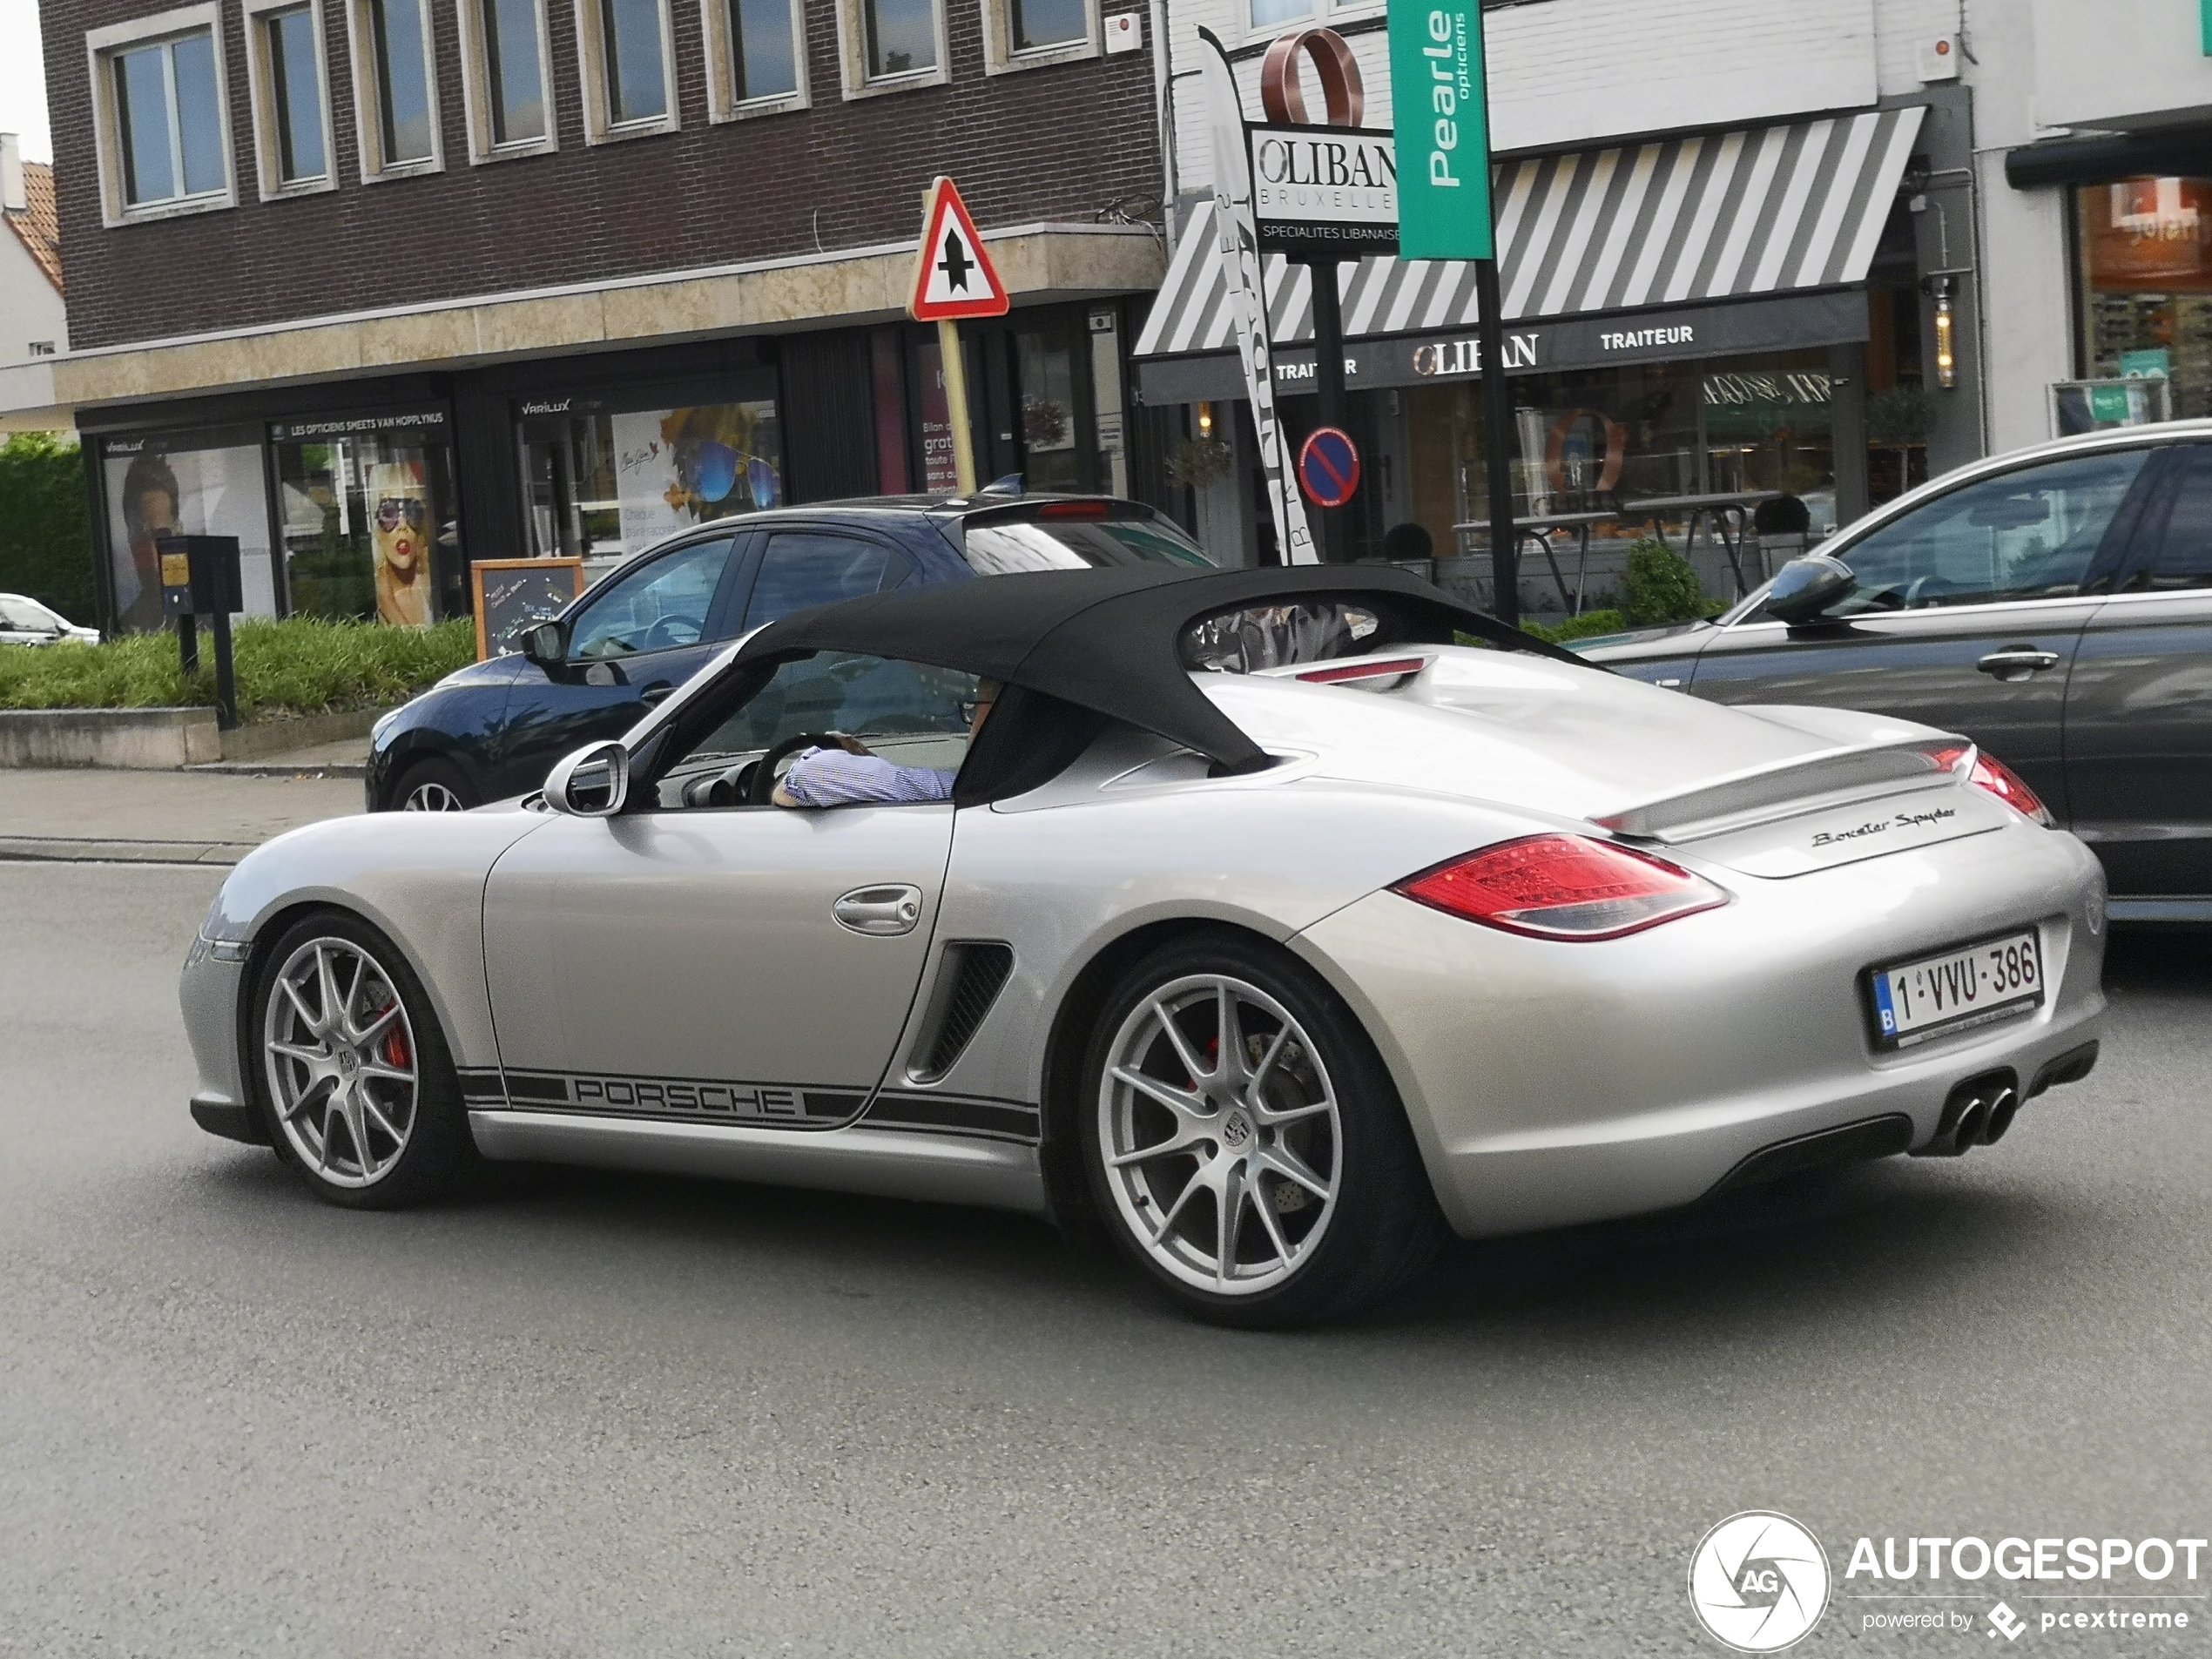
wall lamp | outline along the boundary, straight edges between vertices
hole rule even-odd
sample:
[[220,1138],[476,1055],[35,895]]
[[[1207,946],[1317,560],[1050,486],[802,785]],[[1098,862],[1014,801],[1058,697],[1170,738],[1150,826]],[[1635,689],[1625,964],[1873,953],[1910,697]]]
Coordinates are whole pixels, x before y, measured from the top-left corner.
[[1213,434],[1214,417],[1211,401],[1201,401],[1197,406],[1197,421],[1199,435],[1203,439],[1211,439]]
[[1934,351],[1937,384],[1943,388],[1953,388],[1956,384],[1956,361],[1954,346],[1954,310],[1955,279],[1948,274],[1938,274],[1926,279],[1926,287],[1934,302]]

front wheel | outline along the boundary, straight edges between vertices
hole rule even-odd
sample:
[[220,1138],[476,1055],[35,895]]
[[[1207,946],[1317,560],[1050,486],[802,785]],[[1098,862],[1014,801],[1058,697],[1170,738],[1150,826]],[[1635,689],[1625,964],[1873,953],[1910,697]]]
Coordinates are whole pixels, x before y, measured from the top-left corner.
[[393,805],[399,810],[412,812],[462,812],[481,804],[477,792],[461,767],[450,760],[434,757],[420,761],[407,770],[392,792]]
[[1261,942],[1225,935],[1170,944],[1138,964],[1115,989],[1092,1038],[1085,1073],[1083,1149],[1095,1203],[1120,1248],[1187,1309],[1216,1322],[1251,1326],[1302,1325],[1347,1313],[1407,1284],[1432,1260],[1447,1231],[1392,1080],[1365,1033],[1335,995],[1303,965]]
[[320,1197],[348,1208],[395,1208],[435,1197],[473,1167],[475,1157],[455,1074],[429,1001],[396,948],[376,929],[350,914],[327,913],[302,919],[280,937],[257,976],[250,1029],[257,1044],[256,1084],[273,1147]]

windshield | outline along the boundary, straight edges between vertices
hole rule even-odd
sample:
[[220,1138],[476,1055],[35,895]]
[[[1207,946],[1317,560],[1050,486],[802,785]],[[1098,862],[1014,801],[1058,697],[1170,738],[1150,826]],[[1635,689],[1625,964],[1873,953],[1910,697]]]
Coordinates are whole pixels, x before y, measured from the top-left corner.
[[24,631],[53,631],[67,625],[37,602],[18,596],[0,596],[0,626]]
[[[1047,503],[1035,516],[971,522],[964,526],[963,549],[969,564],[981,576],[1096,567],[1165,564],[1202,570],[1213,568],[1213,562],[1170,520],[1145,512],[1115,516],[1102,502]],[[1067,516],[1054,516],[1059,507]]]

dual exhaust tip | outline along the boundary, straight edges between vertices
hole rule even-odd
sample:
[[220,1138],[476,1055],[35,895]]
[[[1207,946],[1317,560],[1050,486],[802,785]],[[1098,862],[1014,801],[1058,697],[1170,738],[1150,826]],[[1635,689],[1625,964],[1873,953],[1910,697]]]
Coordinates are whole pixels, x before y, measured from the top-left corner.
[[1912,1150],[1917,1157],[1959,1157],[1975,1147],[1994,1145],[2009,1131],[2022,1100],[2017,1073],[2006,1069],[1971,1078],[1953,1088],[1946,1101],[1935,1134],[1926,1144]]
[[2056,1085],[2077,1082],[2087,1076],[2096,1063],[2100,1044],[2093,1041],[2046,1062],[2024,1089],[2013,1069],[2002,1069],[1972,1077],[1955,1086],[1946,1097],[1934,1136],[1925,1144],[1912,1149],[1913,1157],[1959,1157],[1975,1147],[1995,1145],[2009,1130],[2022,1103]]

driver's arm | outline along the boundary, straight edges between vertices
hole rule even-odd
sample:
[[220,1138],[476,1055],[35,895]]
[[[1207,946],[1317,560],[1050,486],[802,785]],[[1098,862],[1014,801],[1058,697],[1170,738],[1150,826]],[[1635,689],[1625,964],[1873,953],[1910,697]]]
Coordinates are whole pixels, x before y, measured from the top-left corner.
[[915,802],[950,799],[952,774],[919,768],[900,767],[871,752],[817,748],[801,754],[771,793],[777,806],[791,807],[829,807],[851,804]]

